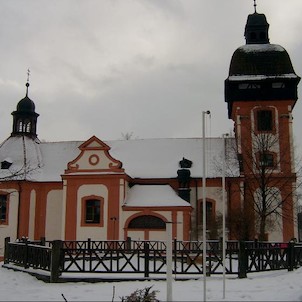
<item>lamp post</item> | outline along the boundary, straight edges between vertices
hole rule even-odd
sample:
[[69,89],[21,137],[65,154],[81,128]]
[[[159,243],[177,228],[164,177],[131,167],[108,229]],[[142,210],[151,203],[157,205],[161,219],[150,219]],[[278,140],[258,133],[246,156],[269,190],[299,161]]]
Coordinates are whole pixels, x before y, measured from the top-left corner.
[[206,278],[207,274],[206,269],[206,221],[206,156],[205,135],[205,114],[209,115],[211,111],[203,111],[202,114],[202,132],[203,152],[203,167],[202,188],[202,196],[203,204],[202,202],[203,210],[203,297],[203,301],[206,301]]
[[228,135],[229,134],[224,134],[222,135],[223,145],[222,150],[223,162],[222,181],[222,202],[223,222],[223,229],[222,248],[223,268],[223,299],[225,299],[225,287],[226,275],[225,277],[226,270],[225,266],[226,250],[226,223],[225,214],[226,216],[225,209],[225,199],[226,201],[225,194],[225,184],[226,164],[226,154],[225,149],[226,151],[225,144],[225,139]]
[[165,301],[173,301],[172,292],[172,222],[166,222],[166,260],[167,270],[166,274],[167,290],[167,300]]

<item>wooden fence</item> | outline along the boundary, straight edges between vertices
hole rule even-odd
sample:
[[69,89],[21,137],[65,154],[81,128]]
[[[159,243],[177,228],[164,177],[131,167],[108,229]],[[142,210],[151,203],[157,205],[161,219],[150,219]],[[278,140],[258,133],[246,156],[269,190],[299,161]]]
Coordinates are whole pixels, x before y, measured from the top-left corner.
[[[110,274],[134,274],[146,277],[166,274],[166,243],[162,241],[94,241],[89,239],[85,241],[45,241],[31,242],[27,240],[19,240],[13,243],[6,237],[5,244],[4,266],[10,263],[27,268],[39,269],[50,272],[50,282],[57,282],[62,273],[79,273],[83,276],[87,273]],[[247,273],[283,269],[293,270],[302,264],[302,245],[293,242],[285,243],[279,243],[240,241],[227,241],[226,248],[225,270],[227,274],[236,274],[241,278],[245,278]],[[203,242],[186,242],[174,240],[173,245],[173,273],[178,276],[183,275],[197,276],[203,274]],[[223,270],[222,247],[222,241],[215,240],[206,242],[207,258],[207,265],[206,269],[207,275],[222,274]]]

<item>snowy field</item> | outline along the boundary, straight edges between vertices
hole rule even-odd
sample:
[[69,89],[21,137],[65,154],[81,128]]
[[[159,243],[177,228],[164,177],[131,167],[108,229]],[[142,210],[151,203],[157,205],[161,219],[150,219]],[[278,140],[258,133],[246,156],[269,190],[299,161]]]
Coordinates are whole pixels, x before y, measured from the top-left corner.
[[[0,261],[0,301],[64,301],[64,296],[67,301],[121,301],[121,297],[129,295],[137,289],[142,289],[153,285],[153,289],[158,291],[157,298],[161,301],[166,301],[166,283],[163,281],[145,281],[109,282],[87,283],[82,282],[70,283],[61,283],[55,284],[45,283],[26,273],[13,271],[2,267],[2,263]],[[258,273],[250,273],[246,279],[240,279],[233,277],[227,277],[226,282],[226,294],[225,301],[302,301],[302,268],[289,272],[286,270]],[[185,281],[173,281],[173,301],[203,301],[203,278],[199,280]],[[222,276],[213,276],[206,279],[207,295],[207,301],[221,301],[223,296],[223,287]]]

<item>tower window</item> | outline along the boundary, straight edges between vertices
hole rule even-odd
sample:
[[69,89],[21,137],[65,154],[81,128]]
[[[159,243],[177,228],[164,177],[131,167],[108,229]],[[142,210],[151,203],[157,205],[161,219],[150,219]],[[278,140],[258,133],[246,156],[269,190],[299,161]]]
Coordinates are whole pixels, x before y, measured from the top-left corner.
[[272,88],[276,89],[281,88],[285,88],[285,84],[282,82],[276,82],[272,83]]
[[260,131],[272,131],[273,129],[273,120],[272,111],[268,110],[259,110],[261,111],[257,111],[257,130]]
[[28,121],[26,124],[26,131],[24,132],[30,133],[31,125],[32,124]]
[[19,120],[18,123],[18,127],[17,132],[22,132],[23,130],[23,124],[22,120]]
[[273,167],[274,165],[274,158],[273,154],[267,153],[261,153],[260,156],[260,166],[263,167]]
[[254,83],[240,83],[238,86],[238,87],[240,90],[249,89],[259,89],[261,88],[260,84]]

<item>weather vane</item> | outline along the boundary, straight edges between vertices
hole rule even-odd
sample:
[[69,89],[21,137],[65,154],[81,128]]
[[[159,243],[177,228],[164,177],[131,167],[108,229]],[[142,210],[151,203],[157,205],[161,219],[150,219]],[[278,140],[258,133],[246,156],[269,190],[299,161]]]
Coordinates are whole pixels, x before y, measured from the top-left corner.
[[27,83],[29,83],[30,73],[30,69],[28,67],[27,74]]
[[254,7],[255,13],[257,13],[256,8],[257,7],[256,0],[254,0]]
[[30,74],[30,70],[28,67],[27,74],[26,91],[26,96],[28,96],[28,88],[30,84],[29,85]]

